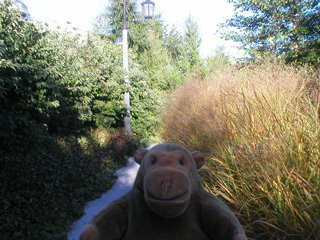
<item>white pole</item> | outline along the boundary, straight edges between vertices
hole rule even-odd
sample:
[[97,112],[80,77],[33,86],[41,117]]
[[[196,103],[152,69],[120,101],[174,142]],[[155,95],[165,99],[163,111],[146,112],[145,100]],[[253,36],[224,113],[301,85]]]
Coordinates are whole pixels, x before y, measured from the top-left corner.
[[[124,0],[124,17],[123,22],[124,20],[123,31],[123,67],[125,71],[125,75],[124,80],[126,86],[129,86],[130,82],[129,77],[129,72],[128,53],[128,30],[126,22],[126,0]],[[124,118],[124,123],[125,131],[127,135],[131,135],[131,128],[130,109],[130,94],[128,90],[125,94],[124,99],[125,104],[126,108],[126,114]]]

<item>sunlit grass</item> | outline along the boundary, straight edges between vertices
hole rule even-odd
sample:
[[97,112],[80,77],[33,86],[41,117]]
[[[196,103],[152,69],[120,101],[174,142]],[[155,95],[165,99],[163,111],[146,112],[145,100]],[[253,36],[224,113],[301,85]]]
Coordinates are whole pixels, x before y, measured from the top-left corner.
[[233,69],[211,77],[206,80],[193,79],[177,90],[163,112],[163,126],[162,137],[168,141],[177,142],[191,149],[203,151],[209,157],[205,168],[201,173],[203,183],[207,189],[225,200],[235,211],[249,236],[254,239],[319,239],[320,233],[320,170],[320,151],[319,147],[320,127],[318,112],[319,104],[317,96],[317,89],[309,89],[310,82],[304,75],[296,73],[295,69],[280,64],[261,67],[247,67],[240,70]]

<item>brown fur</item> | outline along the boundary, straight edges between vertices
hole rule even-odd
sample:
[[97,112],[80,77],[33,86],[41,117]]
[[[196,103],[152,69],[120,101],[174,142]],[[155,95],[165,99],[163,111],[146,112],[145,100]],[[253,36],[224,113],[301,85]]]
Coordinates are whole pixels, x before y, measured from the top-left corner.
[[132,190],[124,196],[108,205],[95,216],[85,228],[80,236],[80,240],[161,240],[247,240],[245,234],[238,220],[228,207],[219,199],[205,191],[196,170],[203,165],[205,160],[204,155],[200,152],[191,152],[182,146],[175,144],[160,144],[150,150],[140,149],[134,155],[136,162],[141,165]]

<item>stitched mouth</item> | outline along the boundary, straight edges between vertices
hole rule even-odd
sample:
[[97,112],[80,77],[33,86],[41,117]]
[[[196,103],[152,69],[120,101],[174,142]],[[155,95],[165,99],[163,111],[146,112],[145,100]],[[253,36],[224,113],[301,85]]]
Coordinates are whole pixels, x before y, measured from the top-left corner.
[[150,193],[150,192],[148,189],[147,191],[150,197],[156,200],[161,201],[173,201],[178,199],[182,197],[188,193],[188,188],[186,191],[179,195],[171,198],[167,198],[165,199],[159,198]]

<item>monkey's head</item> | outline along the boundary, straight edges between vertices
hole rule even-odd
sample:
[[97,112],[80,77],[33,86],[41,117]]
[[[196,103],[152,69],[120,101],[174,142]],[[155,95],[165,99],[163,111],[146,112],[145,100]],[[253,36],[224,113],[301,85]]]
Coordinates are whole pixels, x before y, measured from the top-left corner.
[[199,189],[201,185],[197,170],[199,168],[204,164],[205,160],[204,155],[200,152],[191,152],[180,145],[167,143],[158,145],[149,151],[146,149],[138,149],[134,155],[135,161],[141,165],[137,177],[135,187],[137,187],[144,192],[144,197],[147,204],[152,211],[162,217],[167,218],[174,218],[180,216],[188,207],[192,194]]

